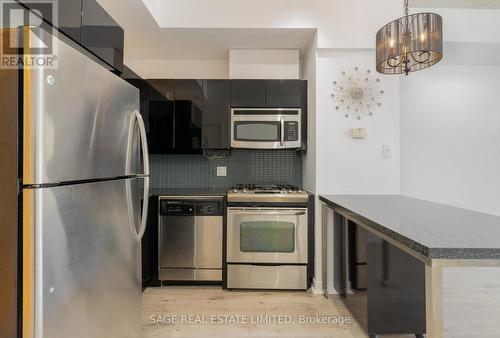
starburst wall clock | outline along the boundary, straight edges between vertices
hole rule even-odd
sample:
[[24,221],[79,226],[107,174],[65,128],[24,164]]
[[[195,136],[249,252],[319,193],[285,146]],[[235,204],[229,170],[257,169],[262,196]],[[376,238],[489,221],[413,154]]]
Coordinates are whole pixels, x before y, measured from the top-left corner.
[[333,92],[331,95],[334,101],[336,111],[342,112],[347,119],[350,115],[359,120],[363,117],[372,116],[377,108],[381,107],[381,101],[384,91],[381,87],[380,79],[372,76],[371,70],[360,70],[357,66],[353,70],[347,71],[343,71],[339,79],[333,82]]

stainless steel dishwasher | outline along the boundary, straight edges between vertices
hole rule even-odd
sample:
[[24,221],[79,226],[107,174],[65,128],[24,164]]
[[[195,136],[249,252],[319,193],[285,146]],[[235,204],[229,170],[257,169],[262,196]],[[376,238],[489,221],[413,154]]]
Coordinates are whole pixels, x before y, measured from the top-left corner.
[[163,281],[222,281],[222,230],[223,224],[222,197],[160,197],[159,236],[159,279]]

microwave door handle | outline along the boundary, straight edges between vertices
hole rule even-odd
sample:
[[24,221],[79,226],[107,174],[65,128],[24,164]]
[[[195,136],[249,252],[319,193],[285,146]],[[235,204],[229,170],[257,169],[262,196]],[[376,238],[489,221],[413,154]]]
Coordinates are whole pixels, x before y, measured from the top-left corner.
[[281,129],[280,142],[280,146],[283,147],[284,145],[284,138],[285,134],[284,125],[284,119],[282,116],[280,120]]

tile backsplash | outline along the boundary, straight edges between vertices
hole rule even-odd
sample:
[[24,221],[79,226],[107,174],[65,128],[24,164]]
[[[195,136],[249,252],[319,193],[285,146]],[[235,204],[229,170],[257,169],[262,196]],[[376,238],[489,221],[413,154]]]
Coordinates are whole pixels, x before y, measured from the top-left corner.
[[[233,150],[222,158],[210,158],[200,154],[160,155],[150,155],[151,184],[152,188],[221,188],[233,186],[237,184],[285,184],[302,185],[302,155],[293,150]],[[217,177],[217,166],[227,166],[227,177]]]

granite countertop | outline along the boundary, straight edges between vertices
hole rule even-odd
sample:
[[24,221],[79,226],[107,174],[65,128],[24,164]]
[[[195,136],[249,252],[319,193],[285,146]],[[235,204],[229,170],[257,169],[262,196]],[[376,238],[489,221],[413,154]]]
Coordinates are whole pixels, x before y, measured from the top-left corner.
[[322,195],[318,198],[332,207],[340,209],[343,213],[358,220],[367,226],[391,238],[406,247],[430,259],[500,259],[500,217],[399,195]]
[[186,189],[180,188],[150,188],[150,195],[155,196],[225,196],[230,188],[184,188]]

